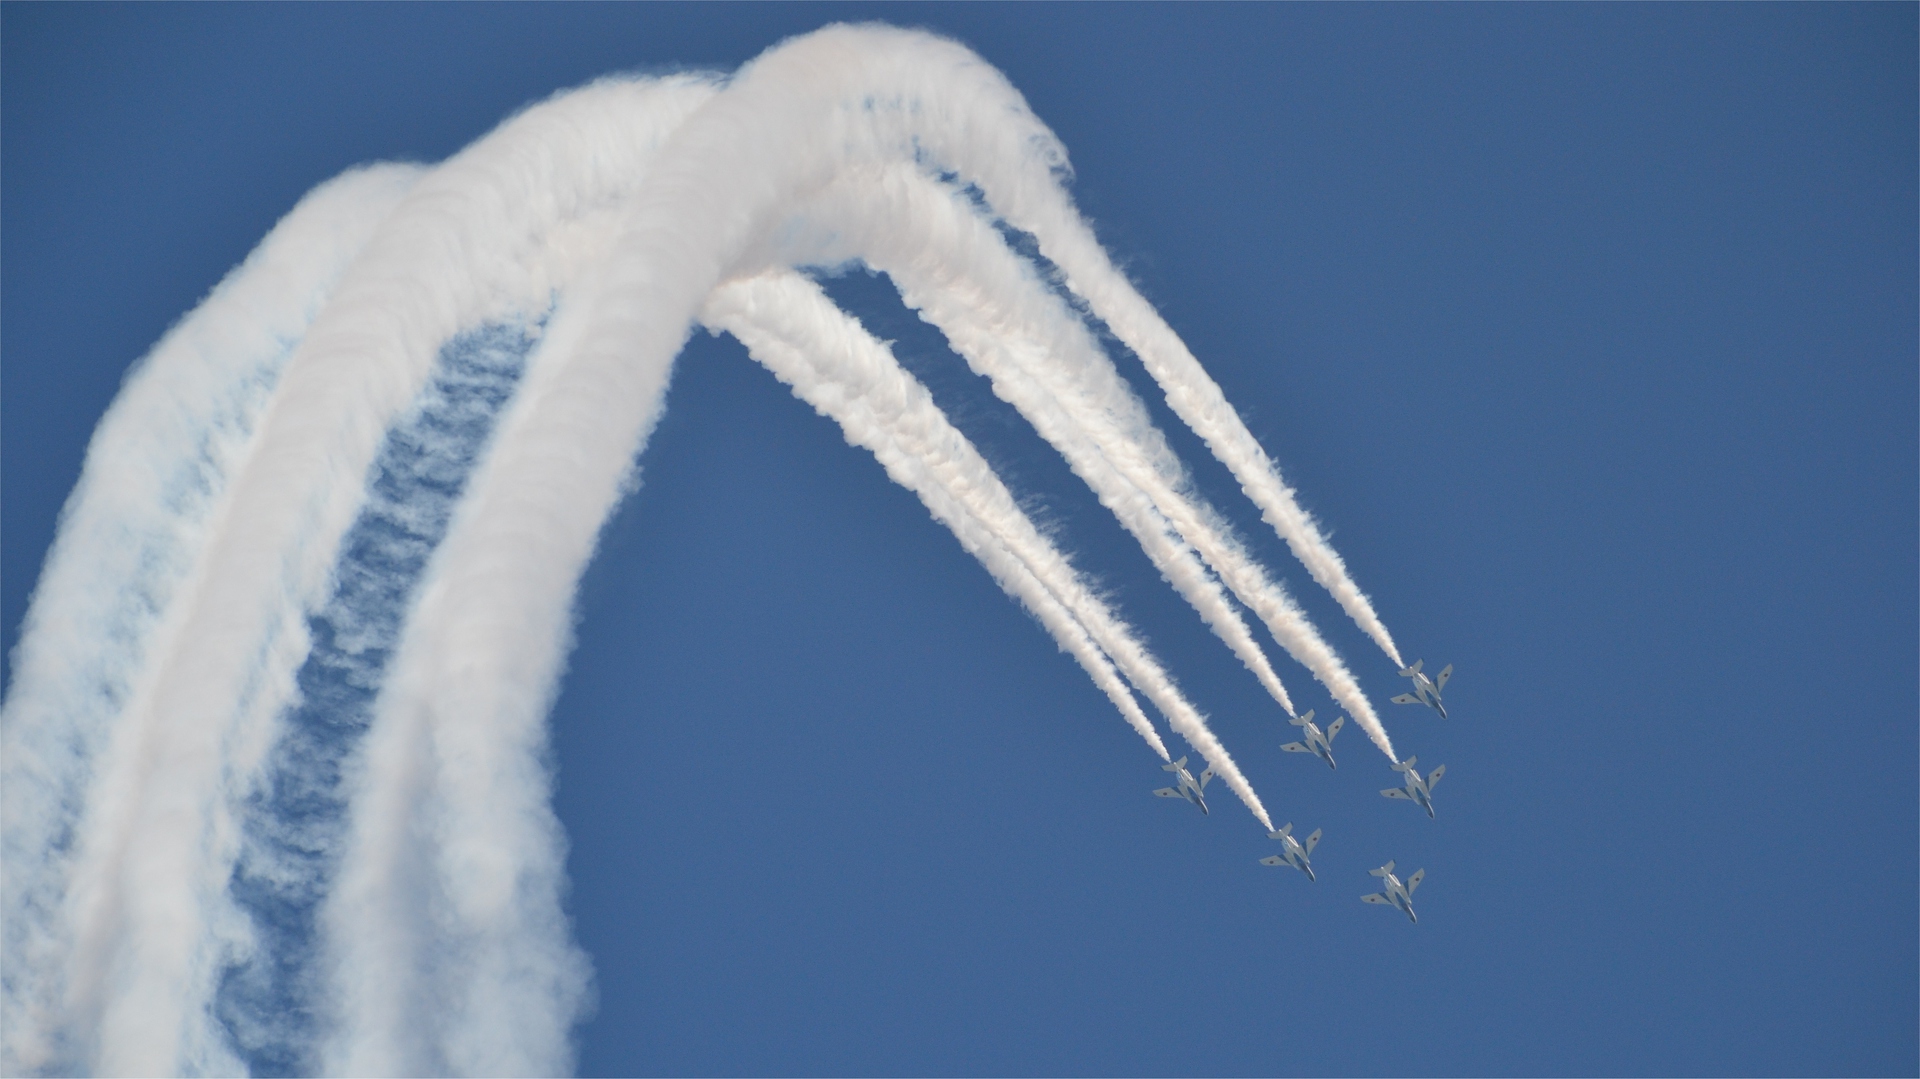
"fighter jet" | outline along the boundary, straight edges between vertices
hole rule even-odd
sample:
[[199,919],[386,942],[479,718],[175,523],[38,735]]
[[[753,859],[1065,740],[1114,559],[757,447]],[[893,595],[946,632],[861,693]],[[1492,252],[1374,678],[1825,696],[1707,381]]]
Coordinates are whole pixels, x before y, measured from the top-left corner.
[[1405,788],[1385,788],[1380,792],[1387,798],[1414,801],[1426,809],[1431,817],[1435,816],[1430,792],[1445,773],[1445,766],[1435,767],[1423,781],[1415,766],[1418,757],[1409,757],[1406,761],[1392,765],[1393,769],[1405,775]]
[[1425,704],[1439,712],[1443,719],[1448,717],[1441,699],[1441,692],[1450,677],[1453,668],[1451,664],[1441,671],[1436,679],[1430,680],[1420,672],[1424,661],[1417,661],[1412,667],[1400,671],[1399,675],[1412,679],[1414,692],[1393,697],[1391,701],[1398,704]]
[[1291,834],[1291,822],[1279,830],[1269,833],[1270,838],[1281,841],[1283,853],[1259,859],[1261,864],[1275,867],[1287,865],[1300,870],[1312,881],[1316,880],[1308,858],[1321,837],[1322,830],[1317,829],[1303,841],[1294,839]]
[[1345,723],[1346,716],[1338,717],[1323,733],[1313,721],[1314,712],[1310,710],[1303,716],[1289,719],[1290,723],[1303,729],[1306,741],[1288,743],[1281,746],[1284,751],[1295,753],[1314,753],[1326,761],[1331,768],[1337,768],[1331,750],[1331,742]]
[[1196,805],[1206,814],[1211,815],[1203,798],[1204,788],[1215,774],[1210,767],[1203,771],[1198,781],[1186,770],[1187,757],[1183,756],[1179,761],[1164,765],[1163,770],[1176,773],[1178,781],[1177,787],[1160,788],[1154,791],[1155,795],[1165,798],[1184,798]]
[[1424,869],[1418,870],[1410,876],[1404,885],[1393,873],[1395,863],[1391,861],[1369,873],[1383,879],[1386,891],[1362,896],[1362,901],[1371,904],[1392,906],[1405,912],[1410,920],[1417,925],[1417,917],[1413,909],[1411,897],[1424,878]]

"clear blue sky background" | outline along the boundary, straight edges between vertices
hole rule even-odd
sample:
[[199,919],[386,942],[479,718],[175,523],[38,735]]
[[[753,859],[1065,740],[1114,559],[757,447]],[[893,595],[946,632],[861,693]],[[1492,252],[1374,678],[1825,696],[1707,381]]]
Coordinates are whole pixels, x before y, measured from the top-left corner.
[[[358,162],[446,157],[523,103],[612,70],[737,65],[783,37],[841,18],[880,18],[950,32],[1006,72],[1071,150],[1082,209],[1214,375],[1323,522],[1411,658],[1458,665],[1448,719],[1383,703],[1401,680],[1296,565],[1138,376],[1204,486],[1292,585],[1377,699],[1403,752],[1449,767],[1434,820],[1376,793],[1394,777],[1355,732],[1342,736],[1339,772],[1277,750],[1293,730],[1069,475],[873,278],[841,278],[834,291],[898,347],[1141,625],[1282,820],[1325,829],[1317,883],[1254,863],[1273,846],[1228,797],[1210,818],[1147,795],[1165,776],[1086,679],[881,469],[727,342],[699,336],[685,353],[637,495],[621,509],[582,588],[580,640],[553,724],[578,938],[595,958],[600,1008],[580,1034],[587,1073],[1914,1074],[1916,1051],[1916,513],[1916,9],[1913,5],[1329,6],[7,6],[1,9],[0,623],[9,649],[88,437],[128,366],[313,185]],[[1386,858],[1429,870],[1418,924],[1357,902]],[[1303,708],[1332,706],[1299,667],[1281,666]]]

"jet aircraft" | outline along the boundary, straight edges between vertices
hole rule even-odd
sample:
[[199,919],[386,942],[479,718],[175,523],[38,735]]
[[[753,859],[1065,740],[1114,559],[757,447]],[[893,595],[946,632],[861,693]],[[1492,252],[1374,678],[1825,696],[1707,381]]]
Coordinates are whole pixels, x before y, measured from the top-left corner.
[[1196,805],[1206,814],[1211,815],[1203,796],[1204,788],[1215,774],[1210,767],[1204,770],[1197,782],[1185,766],[1188,758],[1183,756],[1179,761],[1163,765],[1163,770],[1176,773],[1178,786],[1157,789],[1152,793],[1163,798],[1184,798]]
[[1388,788],[1381,791],[1383,796],[1394,799],[1412,800],[1426,809],[1431,817],[1435,816],[1431,798],[1431,791],[1445,773],[1445,765],[1434,768],[1423,780],[1415,767],[1418,757],[1409,757],[1406,761],[1392,765],[1392,769],[1405,775],[1405,788]]
[[1410,876],[1404,885],[1393,873],[1395,863],[1390,861],[1382,867],[1369,871],[1371,875],[1382,878],[1386,889],[1384,893],[1374,893],[1362,896],[1362,901],[1371,904],[1391,906],[1401,910],[1417,925],[1417,917],[1413,909],[1411,897],[1424,878],[1424,869],[1418,870]]
[[1321,837],[1323,830],[1317,829],[1303,841],[1295,839],[1291,834],[1292,826],[1290,822],[1279,830],[1269,833],[1270,838],[1280,841],[1282,845],[1282,853],[1260,859],[1260,864],[1277,867],[1283,865],[1291,866],[1305,873],[1312,882],[1316,879],[1308,858]]
[[1295,753],[1314,753],[1326,761],[1331,768],[1337,768],[1331,750],[1331,742],[1345,723],[1346,716],[1341,716],[1331,723],[1324,733],[1312,721],[1315,713],[1310,709],[1304,716],[1290,718],[1289,722],[1303,729],[1305,741],[1288,743],[1281,746],[1284,751]]
[[1411,667],[1400,671],[1399,675],[1413,679],[1413,692],[1392,697],[1391,702],[1399,704],[1425,704],[1439,712],[1443,719],[1448,717],[1441,699],[1441,692],[1449,679],[1453,669],[1451,664],[1442,670],[1435,679],[1430,680],[1421,671],[1423,661],[1418,661]]

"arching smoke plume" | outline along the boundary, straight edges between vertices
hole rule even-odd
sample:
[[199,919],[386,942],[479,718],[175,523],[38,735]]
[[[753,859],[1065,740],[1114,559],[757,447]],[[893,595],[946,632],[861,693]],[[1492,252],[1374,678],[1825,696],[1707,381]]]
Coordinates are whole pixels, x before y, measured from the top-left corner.
[[563,916],[564,837],[550,804],[545,722],[570,647],[573,594],[607,516],[632,485],[682,343],[697,326],[728,334],[909,489],[1088,675],[1161,761],[1170,757],[1144,699],[1270,830],[1262,803],[1199,709],[896,358],[800,271],[858,261],[878,271],[1063,457],[1203,620],[1289,715],[1295,705],[1241,612],[1248,609],[1392,758],[1392,746],[1356,680],[1288,593],[1205,501],[1099,340],[1103,328],[1129,348],[1316,580],[1397,664],[1388,631],[1210,376],[1105,255],[1066,194],[1066,152],[1001,75],[957,43],[892,28],[835,26],[780,45],[732,76],[608,80],[531,107],[440,166],[359,169],[313,191],[145,361],[101,424],[29,611],[4,714],[3,1069],[8,1072],[560,1073],[571,1065],[570,1031],[590,993],[590,970]]

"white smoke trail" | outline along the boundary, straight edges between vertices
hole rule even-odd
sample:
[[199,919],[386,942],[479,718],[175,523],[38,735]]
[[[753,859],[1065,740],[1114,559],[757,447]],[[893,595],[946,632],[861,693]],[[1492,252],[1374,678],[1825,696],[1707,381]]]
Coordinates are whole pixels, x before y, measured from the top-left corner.
[[911,165],[844,176],[797,215],[828,235],[817,238],[798,228],[782,235],[780,253],[790,261],[837,263],[861,251],[869,265],[892,276],[907,303],[944,331],[951,345],[1053,444],[1137,540],[1156,567],[1291,716],[1294,704],[1235,608],[1198,559],[1168,507],[1186,500],[1159,496],[1134,478],[1143,457],[1159,470],[1181,471],[1162,437],[1115,374],[1097,389],[1101,399],[1090,401],[1084,377],[1075,397],[1067,398],[1058,368],[1085,365],[1098,346],[989,226]]
[[[914,491],[1008,589],[1038,614],[1051,603],[1064,605],[1078,633],[1090,634],[1263,822],[1267,817],[1259,800],[1198,713],[1135,638],[1087,588],[1056,548],[1039,533],[973,446],[945,419],[924,388],[901,368],[888,349],[837,308],[811,282],[793,273],[737,280],[715,291],[702,316],[740,337],[754,355],[805,400],[841,424],[849,441],[873,451],[894,480]],[[1064,647],[1068,637],[1055,630]]]
[[[920,72],[888,71],[886,91],[925,107],[920,153],[896,155],[980,188],[993,210],[1015,228],[1034,237],[1041,253],[1061,271],[1063,283],[1139,357],[1165,392],[1170,406],[1206,443],[1314,577],[1398,666],[1403,664],[1390,635],[1338,556],[1209,375],[1107,256],[1059,182],[1067,161],[1052,133],[1031,114],[1023,97],[1000,74],[956,43],[880,26],[835,26],[771,51],[754,65],[778,61],[826,83],[832,76],[826,65],[851,63],[858,51],[889,52],[920,65]],[[861,104],[875,110],[877,94]],[[874,128],[876,135],[892,135],[892,129]]]
[[[1068,310],[969,202],[909,164],[845,175],[809,202],[765,256],[831,264],[858,256],[892,276],[907,303],[944,331],[953,347],[1055,446],[1136,538],[1162,572],[1257,674],[1266,664],[1232,607],[1194,560],[1195,551],[1264,622],[1280,644],[1320,680],[1389,759],[1396,759],[1389,739],[1358,683],[1288,595],[1240,545],[1210,507],[1192,493],[1182,465],[1080,319]],[[1292,713],[1283,690],[1275,696]]]
[[217,949],[205,922],[226,884],[232,853],[232,805],[252,782],[225,758],[227,745],[265,743],[305,651],[303,612],[320,604],[340,536],[359,509],[367,467],[392,417],[416,395],[441,344],[458,330],[514,310],[540,310],[565,259],[538,259],[553,222],[605,212],[601,201],[637,181],[647,152],[709,89],[694,79],[654,84],[605,83],[525,112],[421,180],[353,267],[288,364],[259,441],[204,549],[176,647],[129,702],[94,781],[66,901],[74,933],[67,1010],[97,1049],[99,1070],[159,1073],[188,1066],[190,1048],[218,1038],[202,1032]]
[[[997,213],[1033,234],[1084,301],[1161,376],[1190,379],[1098,248],[1061,190],[1065,153],[1002,76],[958,44],[882,27],[834,27],[770,50],[721,88],[696,78],[601,84],[526,111],[418,182],[357,259],[286,365],[250,456],[179,549],[165,624],[101,713],[87,766],[40,783],[41,800],[72,805],[72,858],[39,893],[7,884],[7,919],[41,901],[46,940],[17,1059],[52,1060],[63,1051],[84,1071],[223,1071],[237,1064],[209,1010],[212,982],[237,949],[230,888],[240,819],[307,651],[306,616],[331,600],[341,538],[364,504],[369,463],[450,338],[486,323],[554,314],[418,585],[342,795],[351,798],[339,861],[318,920],[331,1038],[315,1051],[324,1068],[354,1073],[560,1072],[589,978],[561,911],[564,841],[550,807],[543,721],[569,646],[572,590],[658,416],[675,354],[704,308],[875,453],[1047,627],[1162,756],[1166,753],[1120,674],[1154,702],[1270,828],[1257,797],[1173,682],[1046,541],[890,354],[795,277],[715,288],[766,263],[839,180],[908,164],[984,192]],[[1284,690],[1202,558],[1299,659],[1319,637],[1187,486],[1184,472],[1075,314],[1012,257],[990,225],[965,206],[946,235],[871,236],[878,211],[835,210],[854,243],[845,255],[891,269],[906,295],[1054,441],[1214,629],[1290,712]],[[1261,462],[1229,439],[1239,420],[1182,413],[1239,475]],[[1326,683],[1339,660],[1329,651],[1302,660]]]
[[[570,594],[571,582],[543,563],[547,519],[523,518],[477,560],[470,557],[475,538],[465,524],[500,481],[494,474],[504,445],[517,441],[529,404],[546,399],[582,331],[582,306],[563,298],[495,434],[496,446],[469,477],[465,497],[420,583],[358,757],[344,853],[320,918],[334,1034],[319,1047],[322,1070],[331,1074],[555,1074],[567,1071],[571,1053],[565,1037],[587,993],[587,963],[568,940],[559,898],[565,843],[549,805],[542,725],[558,671],[540,668],[544,649],[523,659],[510,645],[517,637],[492,623],[494,577],[531,574],[542,585]],[[538,465],[563,473],[580,461],[565,445],[535,453]],[[568,635],[563,604],[559,624],[522,626],[527,641]],[[664,391],[666,370],[659,370],[651,388],[656,401]]]
[[[564,299],[549,336],[430,570],[368,739],[366,784],[329,917],[341,940],[342,1040],[329,1049],[330,1066],[346,1070],[404,1070],[466,1045],[493,1044],[549,1015],[491,1006],[511,997],[487,968],[458,985],[489,998],[452,1001],[440,1023],[417,1024],[406,993],[417,972],[401,927],[422,888],[445,899],[440,917],[466,937],[462,955],[506,958],[543,951],[521,948],[511,899],[557,886],[558,860],[537,759],[544,711],[566,649],[572,588],[656,414],[669,368],[698,309],[741,251],[776,221],[794,193],[825,183],[852,156],[903,157],[959,139],[1047,164],[1060,159],[1057,146],[1036,121],[995,109],[979,123],[957,123],[948,115],[975,83],[999,76],[942,42],[936,69],[912,46],[926,37],[892,33],[897,48],[874,48],[868,32],[836,28],[771,52],[746,68],[678,131],[634,203],[634,221],[579,301]],[[433,858],[410,858],[414,835],[430,838]],[[400,874],[418,867],[427,879],[416,886]],[[557,340],[576,331],[579,343],[560,348]]]
[[700,318],[714,332],[729,332],[798,397],[841,426],[849,443],[871,450],[895,481],[913,491],[1011,595],[1027,606],[1059,644],[1082,665],[1127,721],[1164,761],[1172,758],[1121,678],[1100,639],[1131,635],[1090,591],[1058,550],[1041,535],[968,441],[941,416],[923,387],[901,368],[888,349],[837,308],[812,282],[796,273],[739,278],[713,291]]
[[[327,1050],[329,1067],[353,1072],[471,1065],[452,1056],[519,1037],[557,1039],[549,1010],[493,1007],[513,1000],[510,984],[486,963],[550,952],[524,946],[513,902],[524,891],[556,891],[560,858],[538,760],[542,718],[565,653],[572,590],[634,455],[654,422],[668,371],[696,312],[742,248],[771,223],[793,192],[824,183],[851,153],[911,154],[919,122],[940,119],[889,104],[867,108],[869,89],[916,85],[930,74],[908,50],[873,50],[863,35],[833,30],[811,38],[825,48],[778,48],[744,70],[678,132],[633,205],[634,221],[581,296],[564,298],[543,346],[430,569],[370,731],[353,835],[327,916],[337,944],[342,1036]],[[419,963],[408,925],[423,893],[442,899],[434,918],[460,933],[474,962],[458,986],[489,998],[432,1002],[445,1019],[422,1025]],[[1031,114],[951,129],[996,144],[1004,153],[1059,155]],[[977,61],[939,73],[953,91],[982,76]],[[418,843],[432,856],[413,858]]]
[[1029,177],[983,174],[979,182],[989,202],[1012,226],[1035,237],[1041,253],[1057,267],[1064,284],[1138,357],[1165,393],[1168,404],[1227,468],[1317,583],[1329,591],[1357,625],[1375,641],[1398,668],[1405,665],[1387,629],[1309,513],[1299,506],[1295,494],[1218,386],[1169,326],[1109,259],[1090,228],[1057,185],[1038,184]]
[[0,1072],[10,1074],[77,1067],[57,1028],[64,932],[57,923],[66,862],[85,795],[86,774],[151,654],[165,649],[175,599],[231,476],[250,451],[258,420],[286,360],[327,298],[331,286],[420,174],[416,167],[388,165],[348,173],[308,194],[223,281],[136,366],[94,434],[81,477],[61,514],[60,527],[24,622],[6,705],[0,716],[1,879],[4,883],[4,998],[0,998]]
[[581,300],[569,297],[434,563],[368,741],[366,791],[356,809],[358,852],[344,864],[329,920],[342,939],[341,996],[351,1011],[328,1058],[337,1069],[380,1070],[443,1057],[483,1028],[469,1016],[497,1017],[489,1033],[513,1029],[518,1015],[457,1001],[438,1027],[407,1007],[419,974],[407,937],[409,890],[440,898],[435,917],[467,932],[465,954],[514,955],[504,900],[557,875],[556,841],[536,827],[518,843],[499,843],[485,831],[508,808],[545,822],[544,779],[530,763],[539,745],[539,723],[567,647],[570,594],[620,486],[626,463],[651,430],[670,365],[699,306],[746,249],[780,222],[793,199],[860,161],[973,156],[1014,160],[1048,172],[1065,159],[1045,127],[989,92],[1004,81],[962,49],[917,34],[836,27],[774,50],[744,70],[676,134],[634,207],[634,221]]
[[342,764],[358,745],[421,571],[442,536],[471,466],[501,405],[510,396],[541,326],[494,324],[458,336],[443,349],[427,390],[386,438],[368,480],[368,501],[343,541],[332,598],[308,620],[313,648],[298,672],[299,699],[289,708],[242,820],[243,841],[229,890],[254,930],[246,948],[236,949],[220,982],[214,1010],[233,1043],[256,1074],[311,1073],[320,987],[313,976],[318,941],[314,916],[330,882],[345,818]]

